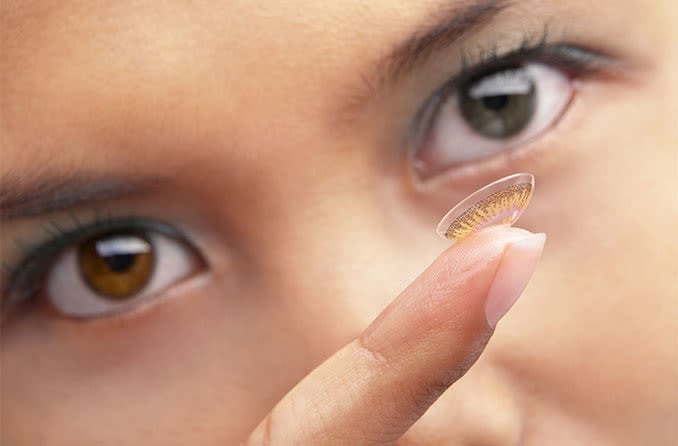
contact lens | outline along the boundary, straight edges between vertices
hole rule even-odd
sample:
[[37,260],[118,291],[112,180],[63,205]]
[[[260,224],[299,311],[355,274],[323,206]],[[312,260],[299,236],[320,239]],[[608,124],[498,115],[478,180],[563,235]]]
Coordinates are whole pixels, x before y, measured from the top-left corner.
[[452,208],[442,219],[437,228],[438,234],[453,241],[459,241],[478,231],[490,226],[501,225],[512,225],[518,220],[529,203],[534,189],[534,176],[528,173],[519,173],[505,177],[487,185],[473,193]]

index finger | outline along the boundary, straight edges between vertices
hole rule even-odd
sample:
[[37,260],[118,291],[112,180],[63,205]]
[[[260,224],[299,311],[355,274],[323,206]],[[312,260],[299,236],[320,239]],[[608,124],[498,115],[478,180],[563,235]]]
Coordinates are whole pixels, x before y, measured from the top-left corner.
[[492,228],[477,234],[447,250],[390,305],[385,309],[360,337],[347,345],[312,372],[284,397],[247,440],[249,445],[282,444],[355,444],[366,445],[391,443],[401,437],[441,394],[467,371],[479,356],[491,335],[495,324],[522,292],[541,254],[546,236],[512,228]]

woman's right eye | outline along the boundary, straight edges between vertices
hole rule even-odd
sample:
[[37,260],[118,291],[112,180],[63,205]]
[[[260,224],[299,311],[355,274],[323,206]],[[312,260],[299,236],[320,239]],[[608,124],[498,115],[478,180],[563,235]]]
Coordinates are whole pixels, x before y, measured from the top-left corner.
[[421,136],[417,138],[413,161],[415,170],[419,177],[425,180],[457,165],[488,157],[501,151],[510,149],[538,136],[550,127],[563,113],[573,95],[573,87],[570,78],[559,70],[540,63],[529,63],[494,70],[461,84],[452,94],[433,103],[425,113],[426,127]]
[[61,314],[78,318],[92,318],[109,316],[130,311],[155,300],[170,287],[200,271],[202,266],[201,258],[184,242],[154,231],[126,231],[122,230],[91,237],[64,250],[47,271],[44,280],[44,293],[51,306]]

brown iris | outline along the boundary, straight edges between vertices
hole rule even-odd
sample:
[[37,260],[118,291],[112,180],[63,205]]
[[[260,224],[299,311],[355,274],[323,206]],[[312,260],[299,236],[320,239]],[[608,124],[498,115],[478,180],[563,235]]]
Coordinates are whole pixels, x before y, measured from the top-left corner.
[[81,244],[78,251],[78,260],[80,272],[85,282],[98,294],[109,299],[124,300],[131,297],[143,289],[149,281],[153,273],[155,258],[153,246],[145,235],[132,233],[114,233],[89,239]]

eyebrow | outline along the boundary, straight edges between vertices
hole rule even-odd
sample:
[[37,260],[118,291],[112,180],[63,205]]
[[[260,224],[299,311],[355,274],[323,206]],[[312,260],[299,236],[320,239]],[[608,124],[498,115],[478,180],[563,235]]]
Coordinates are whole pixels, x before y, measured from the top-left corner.
[[511,6],[511,2],[507,0],[474,0],[461,5],[456,4],[450,7],[448,1],[434,11],[435,18],[432,25],[427,26],[422,30],[417,31],[397,45],[376,63],[373,77],[363,77],[365,93],[356,95],[358,101],[375,96],[387,86],[393,84],[400,78],[406,75],[422,64],[435,53],[448,47],[467,33],[486,24],[502,11]]
[[148,192],[166,180],[158,177],[148,178],[94,178],[85,176],[63,177],[50,177],[42,175],[27,180],[21,177],[4,177],[0,183],[0,221],[4,221],[38,216],[54,212],[68,210],[76,207]]

